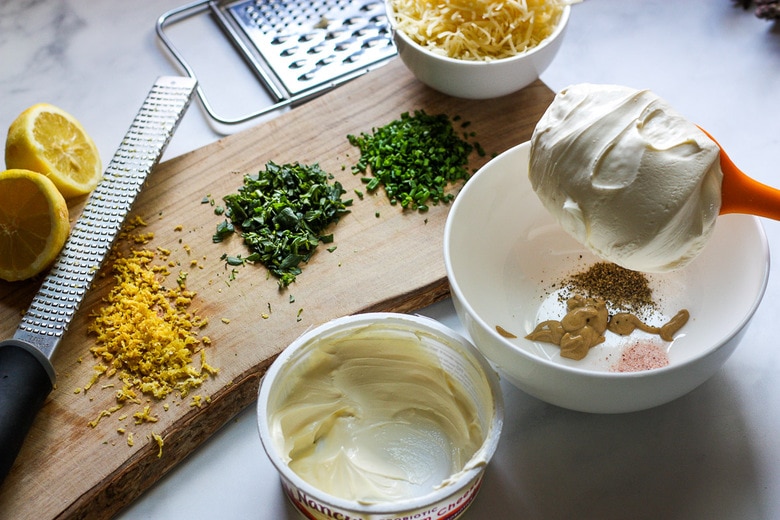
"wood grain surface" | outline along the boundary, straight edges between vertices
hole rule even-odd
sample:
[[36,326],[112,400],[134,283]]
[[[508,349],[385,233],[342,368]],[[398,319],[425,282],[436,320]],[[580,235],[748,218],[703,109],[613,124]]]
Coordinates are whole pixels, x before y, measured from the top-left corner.
[[[195,392],[209,402],[193,407],[192,394],[182,398],[171,395],[163,402],[148,398],[100,421],[94,429],[87,424],[114,403],[119,382],[103,378],[87,392],[75,392],[89,382],[96,362],[89,350],[96,340],[86,330],[114,282],[105,265],[53,358],[59,381],[34,424],[13,469],[0,490],[0,517],[19,519],[76,518],[108,518],[138,496],[255,398],[260,376],[280,351],[305,330],[339,316],[369,311],[410,312],[449,296],[442,255],[442,236],[449,205],[432,206],[426,214],[391,206],[383,193],[355,200],[350,212],[333,228],[336,250],[329,252],[322,246],[289,289],[281,292],[262,266],[226,267],[221,255],[247,254],[237,236],[216,245],[211,238],[221,219],[203,199],[208,195],[218,203],[242,184],[242,176],[262,170],[267,162],[318,164],[342,183],[350,196],[364,185],[350,170],[360,153],[348,143],[346,136],[372,130],[400,117],[400,113],[422,108],[430,114],[459,115],[488,154],[484,157],[472,156],[471,168],[478,168],[494,155],[526,140],[554,94],[540,80],[517,93],[497,99],[481,101],[462,100],[440,94],[419,83],[397,59],[376,70],[279,117],[157,166],[131,212],[145,220],[154,237],[144,248],[170,250],[171,274],[166,283],[174,284],[178,272],[187,271],[187,288],[196,293],[192,307],[210,322],[202,332],[213,340],[206,350],[208,363],[221,371]],[[42,280],[0,284],[0,336],[10,337]],[[131,415],[148,405],[159,421],[136,425]],[[164,444],[161,455],[151,433],[161,434]],[[203,117],[194,106],[186,117]],[[129,447],[126,436],[132,431],[136,443]]]

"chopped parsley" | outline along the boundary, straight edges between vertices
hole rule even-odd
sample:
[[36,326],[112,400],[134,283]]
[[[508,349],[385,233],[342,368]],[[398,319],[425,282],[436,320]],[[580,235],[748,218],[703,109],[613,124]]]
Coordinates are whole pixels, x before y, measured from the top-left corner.
[[226,220],[218,225],[212,241],[220,242],[238,229],[251,254],[245,257],[237,256],[226,256],[229,265],[236,265],[230,260],[241,262],[262,262],[276,278],[280,288],[288,287],[301,272],[300,264],[309,260],[320,242],[333,243],[333,234],[322,234],[323,230],[349,211],[352,200],[340,199],[346,192],[339,182],[328,183],[332,177],[317,165],[302,165],[298,163],[279,165],[268,161],[264,171],[244,177],[244,183],[235,194],[224,196]]

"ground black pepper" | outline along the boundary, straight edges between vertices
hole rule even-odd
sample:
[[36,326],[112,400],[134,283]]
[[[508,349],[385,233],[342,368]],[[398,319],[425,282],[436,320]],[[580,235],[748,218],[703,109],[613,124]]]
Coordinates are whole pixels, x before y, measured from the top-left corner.
[[567,299],[572,294],[580,294],[586,297],[603,299],[613,308],[641,314],[654,309],[656,304],[653,300],[653,294],[647,276],[640,272],[630,270],[610,262],[599,262],[594,264],[586,270],[572,275],[563,281],[563,290],[562,299]]

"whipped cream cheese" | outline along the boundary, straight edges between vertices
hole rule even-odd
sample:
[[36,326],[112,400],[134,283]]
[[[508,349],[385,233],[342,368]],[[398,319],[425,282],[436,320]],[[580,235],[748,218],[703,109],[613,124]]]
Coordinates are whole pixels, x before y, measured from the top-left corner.
[[566,231],[598,256],[632,270],[650,272],[663,272],[683,267],[699,253],[711,235],[720,209],[722,174],[719,161],[720,148],[694,124],[679,114],[666,102],[650,91],[611,85],[580,84],[571,86],[558,93],[536,127],[531,140],[529,174],[532,187],[544,205]]
[[279,388],[269,400],[268,413],[270,434],[275,445],[291,469],[306,481],[331,495],[364,503],[384,502],[424,495],[448,483],[453,475],[486,462],[476,454],[485,440],[474,397],[444,369],[437,356],[421,344],[424,333],[402,329],[377,331],[370,326],[321,338],[277,380]]

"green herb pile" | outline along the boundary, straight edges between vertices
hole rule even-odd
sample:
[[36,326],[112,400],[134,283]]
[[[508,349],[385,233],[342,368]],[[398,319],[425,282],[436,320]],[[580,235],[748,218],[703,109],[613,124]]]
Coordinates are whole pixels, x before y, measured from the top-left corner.
[[[451,193],[444,193],[447,184],[461,179],[466,180],[470,176],[467,168],[469,155],[476,148],[480,155],[485,155],[478,143],[472,144],[465,139],[473,135],[464,132],[463,139],[453,127],[452,122],[446,114],[430,115],[419,109],[412,115],[405,111],[400,118],[380,128],[373,129],[372,134],[348,135],[349,143],[360,149],[361,157],[351,171],[355,174],[366,173],[369,169],[374,177],[362,177],[369,193],[383,186],[391,204],[399,204],[404,208],[426,211],[429,203],[450,202],[455,196]],[[463,122],[460,127],[466,128],[469,123]]]
[[317,164],[307,166],[296,163],[280,165],[268,161],[265,171],[245,176],[243,186],[238,188],[238,192],[224,197],[226,220],[217,226],[214,242],[220,242],[239,228],[241,235],[251,254],[246,257],[228,257],[228,263],[261,262],[277,277],[280,289],[286,287],[301,273],[300,264],[309,260],[314,253],[319,243],[332,243],[333,234],[321,235],[324,229],[349,211],[352,200],[342,200],[341,196],[346,193],[339,182],[328,183],[332,176],[321,170]]

